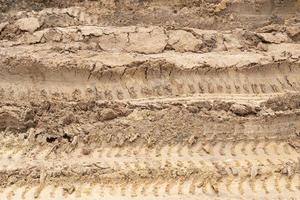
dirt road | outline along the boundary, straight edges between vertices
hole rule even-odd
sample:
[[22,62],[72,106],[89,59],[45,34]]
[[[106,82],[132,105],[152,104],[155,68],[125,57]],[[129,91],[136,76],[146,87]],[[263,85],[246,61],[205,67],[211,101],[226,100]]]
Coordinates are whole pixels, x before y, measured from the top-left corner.
[[14,200],[49,199],[75,200],[122,199],[176,200],[217,199],[299,199],[300,189],[300,2],[296,0],[189,0],[128,0],[6,1],[0,1],[0,174],[0,199]]

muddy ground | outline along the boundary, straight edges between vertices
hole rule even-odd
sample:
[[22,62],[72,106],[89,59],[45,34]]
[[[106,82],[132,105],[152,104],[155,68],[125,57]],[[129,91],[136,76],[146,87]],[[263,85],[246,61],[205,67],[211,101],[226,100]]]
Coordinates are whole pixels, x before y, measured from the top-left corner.
[[0,199],[42,199],[106,199],[175,199],[298,199],[300,194],[300,0],[294,0],[128,0],[69,0],[65,1],[37,0],[0,0],[0,192]]

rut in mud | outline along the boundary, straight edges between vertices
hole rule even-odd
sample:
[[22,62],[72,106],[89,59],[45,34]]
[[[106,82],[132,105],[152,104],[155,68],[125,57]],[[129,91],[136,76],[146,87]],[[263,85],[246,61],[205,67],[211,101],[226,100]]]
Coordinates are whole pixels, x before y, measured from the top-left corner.
[[161,0],[33,1],[0,1],[0,187],[0,199],[66,199],[217,199],[299,199],[300,190],[300,2],[296,0],[237,0],[233,1],[221,0],[175,0],[171,1]]

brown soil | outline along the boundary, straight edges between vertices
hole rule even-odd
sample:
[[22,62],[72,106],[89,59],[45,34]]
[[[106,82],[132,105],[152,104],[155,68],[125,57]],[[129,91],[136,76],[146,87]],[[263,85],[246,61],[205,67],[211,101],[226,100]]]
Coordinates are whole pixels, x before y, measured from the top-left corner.
[[151,200],[174,199],[299,199],[300,189],[300,4],[299,0],[171,0],[128,0],[6,1],[0,0],[0,199],[14,200],[49,199],[106,199],[147,199]]

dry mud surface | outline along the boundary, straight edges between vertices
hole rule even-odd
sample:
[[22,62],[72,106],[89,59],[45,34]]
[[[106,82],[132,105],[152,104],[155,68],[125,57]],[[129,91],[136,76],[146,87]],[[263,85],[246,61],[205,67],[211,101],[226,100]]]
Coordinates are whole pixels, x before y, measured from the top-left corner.
[[0,0],[0,200],[16,200],[49,199],[74,200],[78,199],[91,200],[147,199],[151,200],[242,199],[300,199],[300,0],[101,0],[52,0]]

